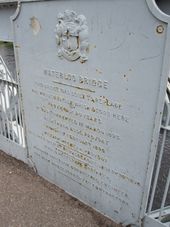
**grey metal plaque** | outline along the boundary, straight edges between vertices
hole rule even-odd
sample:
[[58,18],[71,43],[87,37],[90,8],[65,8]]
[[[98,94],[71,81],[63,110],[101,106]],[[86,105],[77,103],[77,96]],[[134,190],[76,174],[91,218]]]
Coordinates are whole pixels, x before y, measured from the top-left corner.
[[144,211],[141,207],[145,207],[151,176],[152,165],[155,154],[159,126],[164,99],[168,68],[167,68],[169,45],[165,42],[169,36],[168,23],[168,18],[160,12],[153,1],[138,0],[100,1],[96,0],[86,1],[66,0],[64,1],[22,1],[17,13],[13,19],[16,51],[24,109],[29,157],[35,165],[39,174],[51,181],[69,193],[118,222],[125,225],[139,223]]

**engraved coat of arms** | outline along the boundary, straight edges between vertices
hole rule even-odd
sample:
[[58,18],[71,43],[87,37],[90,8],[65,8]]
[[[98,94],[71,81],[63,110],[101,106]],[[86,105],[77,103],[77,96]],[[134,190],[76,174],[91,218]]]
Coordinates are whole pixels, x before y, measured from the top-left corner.
[[63,12],[65,13],[59,13],[58,15],[56,29],[56,40],[58,48],[58,56],[61,58],[65,57],[64,58],[70,61],[74,61],[78,59],[82,62],[84,62],[88,60],[87,53],[89,45],[88,40],[88,28],[86,19],[84,15],[79,15],[73,11],[69,10],[67,10]]

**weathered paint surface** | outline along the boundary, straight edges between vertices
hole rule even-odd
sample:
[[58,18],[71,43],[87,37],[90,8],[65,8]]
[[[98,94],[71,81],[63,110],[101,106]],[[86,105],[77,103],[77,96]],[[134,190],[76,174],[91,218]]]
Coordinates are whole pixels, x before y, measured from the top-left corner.
[[0,23],[0,41],[11,41],[13,40],[12,29],[10,21],[10,17],[15,13],[17,7],[16,4],[13,3],[9,4],[10,3],[3,5],[1,1],[0,2],[0,18],[1,16]]
[[[145,1],[130,1],[125,0],[115,1],[73,1],[47,1],[27,3],[23,1],[18,16],[14,19],[15,39],[16,51],[19,61],[19,69],[27,132],[27,138],[29,157],[36,166],[38,173],[58,185],[71,194],[115,220],[124,224],[138,223],[141,203],[145,187],[151,144],[154,144],[156,151],[156,138],[152,137],[159,125],[160,115],[155,122],[157,110],[157,99],[159,95],[162,66],[167,29],[167,25],[154,17],[149,10]],[[73,10],[79,15],[84,15],[87,21],[89,46],[86,50],[87,59],[84,63],[78,60],[72,61],[58,56],[58,45],[56,41],[56,26],[59,16],[67,10]],[[68,25],[68,30],[63,34],[62,47],[66,49],[68,53],[81,46],[76,46],[75,36],[79,44],[80,32],[75,33],[73,22],[68,18],[64,18]],[[161,100],[163,106],[164,98],[162,94]],[[48,16],[48,20],[44,15],[44,11]]]

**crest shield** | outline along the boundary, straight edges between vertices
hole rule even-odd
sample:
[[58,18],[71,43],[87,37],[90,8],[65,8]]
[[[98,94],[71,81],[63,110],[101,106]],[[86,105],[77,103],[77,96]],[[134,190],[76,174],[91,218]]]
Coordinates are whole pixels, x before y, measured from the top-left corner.
[[58,49],[58,55],[61,59],[63,57],[66,59],[70,61],[74,61],[80,58],[80,61],[83,62],[87,61],[88,57],[87,58],[88,42],[88,29],[86,20],[85,16],[81,15],[77,15],[74,11],[66,10],[65,12],[58,15],[56,29],[56,38]]

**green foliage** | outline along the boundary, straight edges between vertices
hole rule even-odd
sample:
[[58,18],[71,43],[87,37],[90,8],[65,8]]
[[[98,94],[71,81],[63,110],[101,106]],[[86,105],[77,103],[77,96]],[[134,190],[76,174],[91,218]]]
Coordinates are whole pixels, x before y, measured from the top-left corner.
[[0,47],[13,48],[13,43],[12,42],[8,42],[0,41]]

